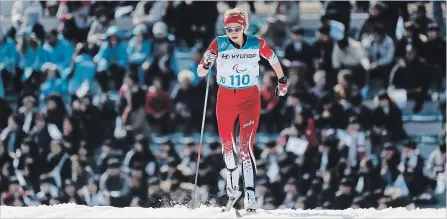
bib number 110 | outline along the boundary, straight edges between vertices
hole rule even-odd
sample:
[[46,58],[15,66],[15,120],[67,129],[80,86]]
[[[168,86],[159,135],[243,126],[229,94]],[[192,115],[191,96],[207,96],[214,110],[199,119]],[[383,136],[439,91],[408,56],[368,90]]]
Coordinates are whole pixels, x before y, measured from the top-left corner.
[[250,76],[247,74],[246,74],[242,76],[242,80],[241,77],[241,75],[231,75],[229,76],[231,81],[231,85],[234,86],[241,86],[241,84],[244,86],[249,84],[250,82]]

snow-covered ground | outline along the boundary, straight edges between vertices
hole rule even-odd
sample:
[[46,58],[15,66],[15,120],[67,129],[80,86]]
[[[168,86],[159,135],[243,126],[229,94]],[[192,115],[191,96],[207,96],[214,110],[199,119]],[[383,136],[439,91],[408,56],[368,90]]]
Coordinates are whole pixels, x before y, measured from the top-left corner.
[[[16,207],[0,206],[0,218],[236,218],[235,212],[229,212],[221,213],[220,208],[210,207],[202,207],[194,210],[182,207],[155,209],[149,208],[140,208],[136,207],[132,208],[96,207],[89,207],[71,204],[61,204],[63,205],[49,206],[25,207]],[[369,209],[327,210],[280,210],[266,211],[260,210],[255,214],[244,216],[244,218],[339,218],[446,218],[446,209],[418,209],[409,211],[403,208],[396,208],[392,209],[380,210]]]

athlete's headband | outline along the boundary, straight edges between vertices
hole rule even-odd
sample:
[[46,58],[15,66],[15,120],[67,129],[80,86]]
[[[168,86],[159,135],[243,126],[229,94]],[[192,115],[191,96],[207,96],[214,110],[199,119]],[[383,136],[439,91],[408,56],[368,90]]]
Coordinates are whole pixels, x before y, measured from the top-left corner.
[[229,14],[224,20],[224,26],[226,26],[231,23],[236,23],[240,24],[245,27],[246,27],[246,21],[244,17],[242,15],[238,14]]

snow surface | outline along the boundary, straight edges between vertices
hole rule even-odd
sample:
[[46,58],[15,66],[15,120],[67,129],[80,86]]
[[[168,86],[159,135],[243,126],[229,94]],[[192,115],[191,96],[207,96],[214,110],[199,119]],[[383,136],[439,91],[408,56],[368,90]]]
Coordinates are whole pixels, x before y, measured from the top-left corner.
[[[203,206],[194,210],[180,206],[172,208],[162,208],[158,209],[133,207],[124,208],[106,207],[90,207],[72,204],[60,204],[62,205],[48,206],[24,207],[18,207],[0,206],[0,218],[236,218],[235,211],[221,213],[220,208]],[[431,218],[446,218],[446,209],[425,209],[407,210],[404,208],[392,208],[384,210],[364,209],[330,210],[273,210],[269,211],[259,210],[254,214],[245,216],[242,218],[338,218]]]

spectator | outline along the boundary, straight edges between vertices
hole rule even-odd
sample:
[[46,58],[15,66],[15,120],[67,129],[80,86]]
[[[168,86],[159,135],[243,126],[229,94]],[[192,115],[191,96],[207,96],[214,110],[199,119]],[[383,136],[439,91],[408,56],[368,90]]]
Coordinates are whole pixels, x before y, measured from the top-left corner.
[[59,189],[63,188],[65,180],[71,178],[71,161],[67,153],[63,151],[63,142],[59,140],[55,140],[53,139],[50,144],[50,153],[46,157],[46,166],[43,170],[43,173],[46,173],[54,179],[56,185]]
[[444,192],[445,188],[443,189],[441,185],[443,184],[443,176],[445,175],[446,155],[445,157],[446,151],[446,144],[444,143],[438,145],[438,148],[431,152],[427,160],[425,167],[429,181],[431,189],[435,191],[436,193],[440,193]]
[[417,148],[417,143],[411,140],[407,140],[403,142],[404,148],[402,152],[402,156],[401,161],[398,167],[400,171],[403,175],[406,183],[408,187],[410,193],[412,197],[416,197],[423,193],[427,185],[425,176],[423,174],[424,162],[423,158],[420,153],[420,152]]
[[400,58],[404,58],[406,53],[406,47],[409,45],[413,45],[411,46],[415,47],[422,52],[426,49],[424,44],[426,41],[426,37],[418,32],[417,31],[414,23],[410,21],[404,24],[405,29],[404,33],[404,37],[398,40],[396,44],[396,49],[395,56],[397,59]]
[[45,38],[45,31],[44,27],[40,24],[39,19],[42,13],[42,9],[38,3],[37,4],[33,4],[23,8],[23,13],[21,17],[19,14],[19,24],[17,29],[10,30],[11,35],[9,35],[13,38],[21,38],[23,34],[28,33],[34,33],[39,42],[44,42]]
[[132,21],[135,26],[139,25],[140,24],[151,24],[162,19],[165,15],[168,2],[158,1],[160,2],[154,1],[140,1],[136,6],[135,10],[133,13],[132,17],[133,17]]
[[[60,24],[58,29],[64,37],[66,39],[71,42],[75,44],[82,42],[87,42],[87,38],[92,22],[88,15],[91,13],[91,3],[87,1],[81,1],[83,2],[75,1],[60,1],[57,15],[60,20]],[[93,34],[97,32],[93,32]],[[97,30],[98,28],[94,29]]]
[[398,88],[405,89],[407,92],[407,96],[415,100],[415,104],[413,108],[413,112],[417,113],[422,110],[423,104],[428,95],[428,90],[432,80],[432,75],[430,74],[426,65],[419,56],[420,52],[416,48],[408,44],[405,59],[399,61],[393,68],[392,74],[390,76],[390,82],[393,87]]
[[395,49],[393,41],[387,34],[386,36],[385,28],[382,24],[374,27],[373,37],[370,42],[366,46],[366,53],[369,60],[370,61],[369,78],[378,78],[383,80],[385,84],[385,87],[387,87],[388,83],[387,79],[389,75],[390,66],[394,56]]
[[128,61],[125,43],[122,40],[122,32],[117,26],[113,26],[108,28],[105,34],[106,40],[102,43],[98,53],[93,60],[98,63],[97,72],[97,78],[102,89],[106,91],[109,89],[108,82],[112,78],[116,89],[122,85],[126,66]]
[[107,39],[106,33],[109,29],[109,28],[114,26],[115,25],[115,21],[112,12],[103,6],[99,6],[94,10],[95,18],[92,24],[88,33],[87,41],[90,46],[95,48],[99,48],[102,44],[102,42],[106,37]]
[[126,174],[122,173],[119,168],[121,164],[118,159],[110,159],[107,164],[108,168],[107,170],[101,177],[99,184],[100,189],[104,194],[106,198],[106,203],[112,206],[117,207],[122,207],[130,205],[130,189],[127,183],[128,177]]
[[353,78],[353,82],[355,82],[358,86],[363,87],[364,83],[366,72],[369,68],[369,59],[365,56],[364,51],[359,42],[354,40],[350,38],[346,38],[341,40],[340,40],[334,48],[332,55],[332,62],[334,70],[336,71],[339,69],[347,69],[351,70]]
[[446,72],[446,54],[443,52],[446,51],[446,43],[444,39],[440,35],[440,27],[435,24],[429,24],[427,31],[428,40],[424,48],[426,51],[424,56],[427,63],[433,67],[434,76],[433,80],[435,84],[437,89],[443,90],[444,86],[445,76],[444,72]]
[[66,93],[66,87],[61,78],[60,72],[58,69],[56,64],[50,63],[46,63],[42,66],[43,78],[43,82],[40,86],[39,95],[39,102],[44,104],[49,95],[54,94],[62,95],[60,96],[65,99],[67,98]]
[[279,116],[281,104],[278,97],[275,94],[275,88],[274,84],[276,84],[276,75],[272,72],[266,72],[263,76],[263,82],[260,93],[261,93],[261,113],[260,124],[261,130],[265,130],[268,132],[277,132],[283,124],[277,123],[281,121],[276,121],[277,126],[273,121]]
[[168,28],[166,24],[160,21],[155,23],[152,30],[154,37],[151,51],[150,56],[154,57],[151,63],[146,64],[148,65],[143,65],[143,68],[150,77],[146,84],[152,84],[153,77],[158,77],[163,79],[163,88],[169,88],[170,82],[174,77],[174,75],[178,75],[179,71],[178,62],[175,51],[175,36],[168,33]]
[[92,179],[89,179],[88,184],[84,186],[80,192],[81,193],[81,197],[83,197],[86,204],[86,205],[91,206],[101,206],[105,205],[105,198],[103,192],[99,190],[99,186],[98,182]]
[[63,38],[63,36],[58,34],[57,30],[53,29],[47,35],[47,42],[43,45],[43,49],[46,55],[45,61],[50,62],[56,64],[59,71],[63,73],[66,68],[68,68],[72,60],[74,49],[70,42]]
[[183,132],[190,132],[196,127],[193,127],[193,120],[198,119],[197,114],[199,114],[195,109],[198,107],[196,103],[197,98],[195,98],[196,92],[195,88],[192,86],[191,82],[193,78],[193,73],[188,70],[184,70],[179,73],[178,78],[179,84],[174,90],[171,94],[174,109],[173,114],[173,121],[172,119],[173,124],[183,124],[184,127]]
[[145,111],[147,115],[148,122],[152,124],[156,124],[159,128],[159,133],[166,134],[170,132],[170,122],[171,100],[169,94],[162,89],[162,83],[160,79],[155,79],[153,84],[148,90],[146,94],[145,105]]
[[349,109],[347,109],[347,113],[349,117],[355,116],[358,119],[360,126],[366,130],[370,130],[373,121],[372,120],[372,112],[363,102],[362,96],[359,92],[351,93],[350,104],[351,105]]
[[[14,39],[9,36],[5,36],[0,30],[0,66],[1,82],[4,84],[0,84],[0,86],[3,85],[3,93],[5,90],[9,90],[10,80],[15,74],[17,65],[18,65],[19,59],[19,55],[16,49],[16,43]],[[1,95],[4,96],[5,92]]]
[[20,148],[20,146],[22,142],[26,135],[21,128],[23,125],[23,121],[21,116],[17,114],[13,114],[15,115],[11,115],[8,119],[8,126],[4,129],[2,131],[0,135],[0,139],[5,150],[8,154],[12,152],[13,153],[15,153],[16,149]]
[[406,133],[403,127],[402,114],[401,110],[398,108],[385,91],[380,91],[376,96],[374,100],[376,105],[375,109],[373,111],[372,122],[373,120],[373,128],[375,133],[380,133],[384,131],[390,135],[390,140],[395,142],[403,139],[406,137]]
[[343,106],[336,102],[330,94],[326,93],[320,100],[320,105],[315,113],[317,113],[316,120],[316,125],[318,129],[323,129],[328,127],[335,128],[339,128],[343,129],[346,128],[348,121],[347,115],[344,111]]
[[[364,45],[368,38],[371,38],[374,32],[374,27],[378,25],[388,25],[386,19],[386,13],[387,7],[386,3],[380,1],[370,7],[369,12],[369,16],[365,21],[360,30],[358,40]],[[388,26],[384,26],[385,28],[385,32],[388,33],[393,33],[395,32],[390,32],[391,27],[387,29]],[[391,31],[395,31],[394,29]]]
[[317,70],[324,70],[326,73],[326,77],[328,86],[331,87],[335,85],[336,81],[336,75],[333,74],[332,69],[332,57],[333,49],[334,45],[329,35],[330,29],[330,25],[327,23],[321,23],[317,30],[317,39],[312,46],[312,50],[314,51],[313,59],[314,57],[313,62]]
[[344,37],[348,37],[349,29],[350,31],[351,16],[351,12],[352,6],[350,2],[346,1],[326,1],[323,3],[324,13],[321,19],[324,22],[331,20],[337,21],[343,24],[345,30],[344,35]]
[[140,24],[134,28],[132,32],[134,36],[130,40],[128,44],[127,51],[128,59],[129,57],[130,68],[134,72],[138,72],[139,80],[139,84],[143,84],[146,80],[145,81],[145,76],[142,67],[143,63],[149,62],[151,57],[149,55],[152,44],[150,40],[149,42],[147,28],[144,24]]
[[299,65],[304,65],[307,70],[307,72],[312,72],[313,68],[312,57],[312,49],[310,45],[303,40],[304,30],[302,27],[298,26],[294,26],[292,29],[292,42],[287,45],[284,52],[285,52],[284,56],[285,60],[283,60],[283,62],[286,60],[292,62],[298,62],[301,64]]
[[87,81],[88,87],[93,90],[92,93],[98,93],[99,88],[97,88],[97,85],[94,80],[96,72],[96,64],[93,60],[93,58],[90,54],[86,43],[79,43],[76,47],[76,51],[74,55],[73,62],[73,66],[70,73],[67,77],[69,79],[68,86],[68,90],[69,94],[73,97],[80,88],[85,81]]
[[415,25],[416,32],[425,35],[427,35],[427,31],[429,24],[434,23],[431,19],[427,17],[426,13],[426,9],[424,4],[418,4],[417,7],[413,20]]
[[148,138],[143,135],[136,135],[136,141],[134,144],[132,149],[128,151],[123,161],[123,165],[127,172],[130,172],[130,168],[136,165],[136,164],[140,164],[145,169],[145,173],[150,177],[152,177],[158,174],[158,164],[156,163],[156,159],[150,148],[149,142]]
[[353,76],[351,71],[349,70],[341,70],[338,75],[338,84],[334,87],[334,91],[336,95],[336,97],[341,105],[346,109],[350,107],[349,103],[351,100],[351,94],[353,94],[357,92],[359,92],[359,90],[357,86],[353,81]]
[[18,43],[18,49],[20,57],[20,61],[18,67],[14,80],[14,84],[17,92],[22,91],[22,81],[31,81],[27,84],[34,84],[32,83],[40,74],[42,66],[45,61],[45,57],[44,52],[40,43],[36,35],[29,33],[31,32],[25,32],[23,36]]
[[148,135],[150,134],[150,127],[146,119],[144,119],[146,114],[144,110],[145,92],[141,87],[135,86],[131,89],[130,99],[127,100],[129,104],[124,111],[123,115],[121,117],[124,124],[130,128],[125,127],[134,134],[134,136],[139,134]]
[[61,203],[74,203],[78,204],[85,205],[85,203],[76,192],[76,189],[72,180],[67,179],[64,183],[64,192],[60,198],[61,199]]

